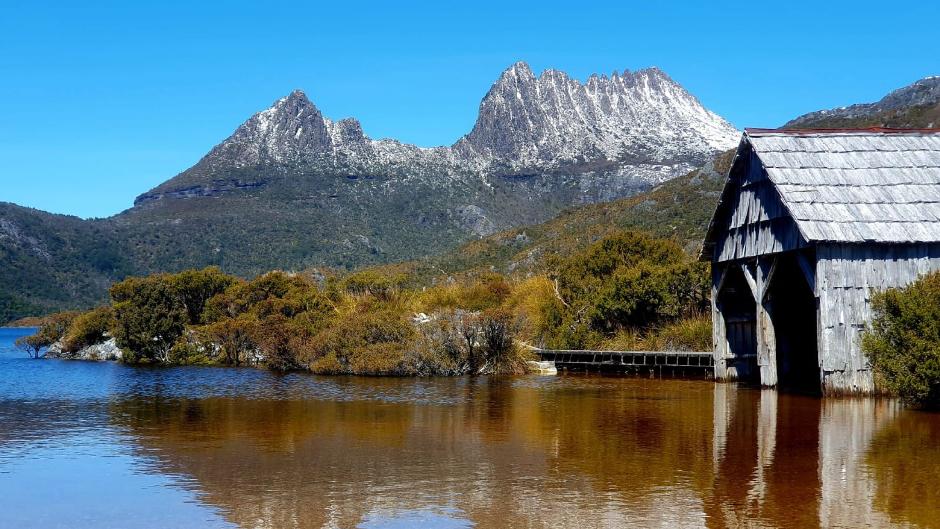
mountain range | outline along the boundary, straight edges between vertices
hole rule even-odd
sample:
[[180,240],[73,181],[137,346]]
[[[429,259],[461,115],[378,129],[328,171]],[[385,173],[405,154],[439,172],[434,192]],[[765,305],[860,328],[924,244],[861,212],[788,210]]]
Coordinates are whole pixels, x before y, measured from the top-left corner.
[[97,302],[105,296],[107,285],[122,276],[213,265],[247,277],[272,268],[298,269],[313,266],[348,268],[420,257],[445,251],[462,242],[515,226],[545,221],[566,208],[633,195],[694,168],[735,144],[739,133],[658,68],[593,76],[582,82],[554,69],[536,76],[524,62],[505,69],[482,100],[474,128],[452,146],[423,148],[389,139],[369,139],[356,119],[330,120],[298,89],[251,117],[189,169],[137,197],[133,207],[111,218],[85,221],[5,204],[0,207],[1,317]]
[[[356,119],[330,120],[297,89],[247,120],[192,167],[138,197],[133,207],[109,219],[83,220],[0,203],[0,322],[21,315],[101,302],[109,284],[123,276],[213,265],[246,277],[274,268],[334,267],[344,269],[406,261],[450,272],[477,266],[521,270],[541,255],[565,250],[555,239],[578,244],[605,230],[596,225],[640,227],[694,241],[711,211],[728,151],[737,144],[739,133],[658,68],[589,77],[585,83],[552,69],[535,76],[526,64],[518,62],[503,72],[482,100],[474,128],[452,145],[427,148],[366,136]],[[889,95],[891,103],[852,106],[852,112],[821,111],[796,119],[787,126],[824,126],[836,116],[849,126],[909,112],[910,126],[934,126],[924,120],[938,100],[932,77]],[[504,261],[484,263],[495,251]]]

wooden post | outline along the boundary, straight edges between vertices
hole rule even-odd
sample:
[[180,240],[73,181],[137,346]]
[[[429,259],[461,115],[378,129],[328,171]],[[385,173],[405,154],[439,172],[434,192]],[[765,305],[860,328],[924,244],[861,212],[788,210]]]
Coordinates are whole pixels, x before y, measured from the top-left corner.
[[778,382],[776,340],[770,303],[767,296],[776,267],[777,260],[776,256],[766,256],[758,259],[757,272],[757,290],[758,294],[757,307],[757,342],[758,364],[760,372],[760,381],[762,386],[769,387],[775,386]]
[[714,374],[716,380],[725,380],[727,377],[727,363],[726,359],[728,352],[728,345],[725,324],[723,316],[718,305],[718,296],[724,282],[726,274],[725,267],[717,263],[712,263],[712,288],[711,303],[713,330]]

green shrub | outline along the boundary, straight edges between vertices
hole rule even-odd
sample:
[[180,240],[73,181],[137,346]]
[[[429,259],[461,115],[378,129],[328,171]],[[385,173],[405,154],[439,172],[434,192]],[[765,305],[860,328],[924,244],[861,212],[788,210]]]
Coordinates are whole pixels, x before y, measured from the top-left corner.
[[112,286],[111,293],[115,323],[113,333],[118,346],[124,350],[123,361],[130,363],[145,361],[169,362],[169,351],[182,334],[188,320],[186,307],[183,297],[170,276],[162,274],[143,278],[129,278]]
[[557,286],[557,301],[547,300],[544,305],[542,336],[547,346],[558,348],[595,348],[607,338],[616,335],[630,335],[645,336],[662,326],[704,312],[709,304],[710,284],[707,265],[692,261],[675,242],[655,238],[638,232],[623,232],[606,237],[583,252],[572,255],[556,264],[557,271],[552,278]]
[[75,352],[85,347],[103,342],[113,326],[113,315],[110,307],[98,307],[75,317],[62,339],[62,349],[67,352]]
[[318,334],[302,352],[299,360],[315,372],[326,374],[348,373],[373,375],[386,374],[407,374],[405,355],[415,342],[416,332],[413,326],[400,312],[382,304],[365,304],[335,321],[330,327]]
[[217,267],[208,267],[201,270],[187,270],[171,276],[173,282],[180,293],[187,315],[187,323],[191,325],[199,324],[207,301],[214,296],[224,291],[237,282],[236,278],[224,273]]
[[930,407],[940,407],[940,272],[934,272],[903,288],[891,289],[872,295],[872,305],[874,316],[870,329],[863,335],[862,348],[868,357],[880,383],[888,390],[897,394],[908,403]]

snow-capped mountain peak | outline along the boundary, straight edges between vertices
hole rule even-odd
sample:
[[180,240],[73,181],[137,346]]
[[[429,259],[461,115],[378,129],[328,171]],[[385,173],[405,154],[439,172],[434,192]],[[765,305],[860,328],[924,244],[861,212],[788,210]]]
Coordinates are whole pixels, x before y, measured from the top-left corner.
[[261,112],[256,113],[191,169],[139,198],[140,202],[174,194],[174,189],[186,191],[182,196],[213,194],[213,189],[230,188],[232,170],[285,174],[368,174],[403,181],[423,178],[435,186],[447,186],[450,181],[482,178],[486,187],[488,178],[529,176],[562,177],[570,184],[575,176],[586,201],[612,199],[689,171],[718,152],[735,146],[739,133],[658,68],[590,76],[584,83],[559,70],[547,69],[537,77],[525,62],[516,62],[502,73],[480,103],[478,118],[472,130],[451,147],[422,148],[387,139],[375,140],[368,138],[357,120],[349,118],[335,122],[325,117],[302,91],[295,90]]
[[584,84],[559,70],[549,69],[536,78],[526,63],[516,63],[504,72],[483,99],[475,127],[456,146],[465,156],[476,155],[493,158],[517,170],[555,169],[571,163],[592,162],[613,165],[629,160],[656,163],[700,155],[733,147],[738,139],[738,132],[726,121],[704,108],[698,100],[658,68],[590,77]]

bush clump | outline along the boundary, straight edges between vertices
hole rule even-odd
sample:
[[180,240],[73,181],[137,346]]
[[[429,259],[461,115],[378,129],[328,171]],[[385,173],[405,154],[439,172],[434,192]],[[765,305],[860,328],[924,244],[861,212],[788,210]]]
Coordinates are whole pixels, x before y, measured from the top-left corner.
[[113,324],[113,315],[110,307],[106,306],[93,309],[74,318],[62,337],[62,350],[68,352],[75,352],[85,347],[103,342],[109,334]]
[[47,318],[37,334],[21,347],[34,352],[60,339],[69,353],[112,337],[123,351],[122,360],[129,363],[259,365],[281,370],[300,369],[322,374],[421,375],[497,374],[525,372],[530,346],[557,348],[703,348],[710,335],[710,323],[704,313],[710,292],[707,267],[693,261],[675,242],[633,232],[623,232],[604,238],[585,250],[554,261],[552,273],[512,278],[493,272],[443,279],[440,283],[420,288],[411,283],[407,274],[393,268],[365,269],[338,278],[273,271],[247,281],[226,274],[215,268],[129,278],[111,286],[111,305],[83,313],[62,313]]
[[933,408],[940,407],[940,272],[933,272],[903,288],[890,289],[872,295],[873,320],[870,329],[863,335],[862,346],[876,374],[876,380],[888,390],[896,394],[909,404]]

